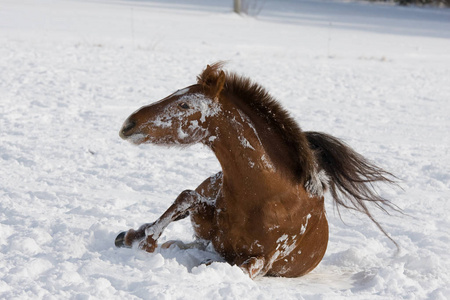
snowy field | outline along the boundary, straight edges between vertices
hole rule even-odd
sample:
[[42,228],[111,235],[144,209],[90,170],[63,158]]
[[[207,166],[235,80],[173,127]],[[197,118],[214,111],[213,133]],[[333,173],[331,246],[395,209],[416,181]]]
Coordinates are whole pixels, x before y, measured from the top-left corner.
[[[362,2],[317,1],[307,0],[257,1],[253,17],[240,17],[231,12],[232,1],[207,0],[129,1],[0,0],[0,299],[376,299],[450,299],[450,9],[403,7]],[[252,281],[237,267],[218,262],[208,266],[197,264],[215,253],[173,248],[150,254],[134,249],[116,249],[112,243],[119,232],[155,220],[183,189],[192,189],[220,168],[216,160],[208,150],[199,146],[183,149],[149,146],[135,147],[119,138],[118,131],[127,116],[141,106],[150,103],[194,82],[196,76],[207,64],[219,60],[228,60],[227,68],[250,77],[264,86],[293,114],[304,130],[324,131],[343,139],[362,154],[399,177],[401,188],[384,187],[381,193],[403,209],[405,214],[387,215],[375,210],[375,216],[402,248],[397,255],[395,246],[365,216],[342,210],[343,224],[329,199],[326,203],[330,227],[330,241],[324,259],[312,273],[297,279],[265,278]],[[191,241],[193,232],[187,219],[170,225],[161,239]]]

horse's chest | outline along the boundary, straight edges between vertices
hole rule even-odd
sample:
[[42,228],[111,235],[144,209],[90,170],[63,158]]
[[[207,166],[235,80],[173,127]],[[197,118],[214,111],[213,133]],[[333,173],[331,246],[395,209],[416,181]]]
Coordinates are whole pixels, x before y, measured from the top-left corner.
[[226,257],[233,257],[246,256],[263,252],[266,237],[266,231],[263,225],[263,218],[260,209],[257,207],[251,209],[242,207],[235,209],[228,207],[218,205],[216,212],[216,219],[217,231],[213,243],[216,250]]

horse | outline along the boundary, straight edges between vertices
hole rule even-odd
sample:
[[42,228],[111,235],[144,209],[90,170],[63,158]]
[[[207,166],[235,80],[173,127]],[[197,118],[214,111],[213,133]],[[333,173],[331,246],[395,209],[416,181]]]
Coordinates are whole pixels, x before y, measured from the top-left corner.
[[[355,210],[366,214],[386,236],[397,245],[372,215],[367,205],[371,203],[385,211],[389,208],[395,208],[393,204],[379,195],[373,187],[375,183],[393,184],[395,176],[370,162],[339,139],[325,133],[302,131],[298,124],[280,104],[260,85],[245,77],[224,70],[222,61],[208,66],[197,77],[197,83],[180,90],[155,103],[140,108],[125,120],[119,134],[121,138],[136,145],[148,143],[165,146],[202,144],[211,149],[220,163],[221,171],[206,179],[194,190],[183,190],[169,208],[154,222],[145,224],[136,230],[130,229],[119,234],[114,242],[117,247],[130,247],[137,244],[139,248],[151,253],[157,249],[159,237],[170,223],[190,216],[196,240],[208,243],[229,264],[239,266],[251,279],[264,276],[299,277],[313,270],[324,257],[329,237],[328,226],[324,205],[324,192],[329,191],[336,206]],[[176,244],[183,248],[181,242],[169,241],[160,247],[166,248]]]

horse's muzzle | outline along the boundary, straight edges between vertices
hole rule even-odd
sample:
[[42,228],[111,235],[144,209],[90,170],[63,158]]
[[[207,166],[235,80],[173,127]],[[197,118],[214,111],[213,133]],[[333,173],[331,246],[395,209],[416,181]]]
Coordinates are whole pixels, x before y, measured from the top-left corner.
[[119,133],[120,137],[123,139],[127,139],[133,133],[133,129],[136,125],[137,124],[133,121],[127,119],[124,123]]

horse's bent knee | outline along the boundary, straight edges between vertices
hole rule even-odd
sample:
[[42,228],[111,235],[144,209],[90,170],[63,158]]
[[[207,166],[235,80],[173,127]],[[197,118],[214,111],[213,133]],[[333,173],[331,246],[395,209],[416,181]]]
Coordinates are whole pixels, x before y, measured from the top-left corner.
[[193,190],[185,190],[181,192],[175,201],[175,203],[181,204],[186,203],[192,204],[198,197],[198,193]]

